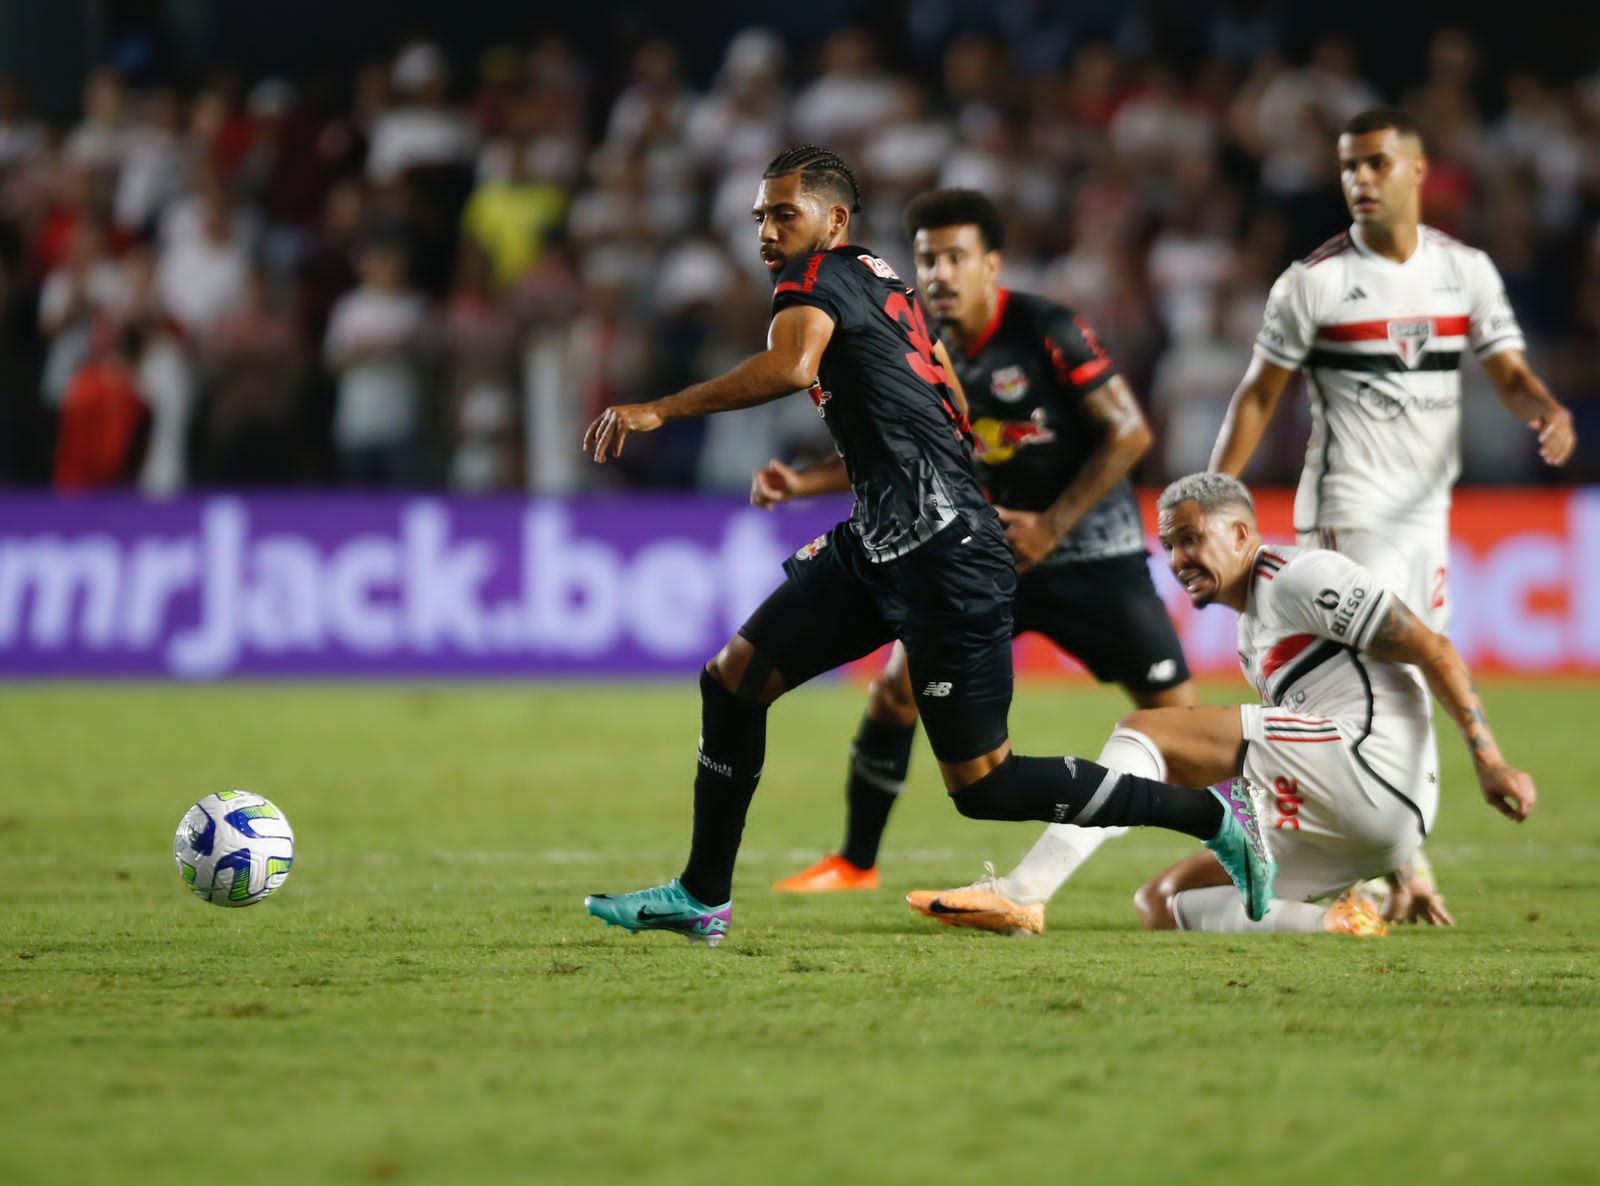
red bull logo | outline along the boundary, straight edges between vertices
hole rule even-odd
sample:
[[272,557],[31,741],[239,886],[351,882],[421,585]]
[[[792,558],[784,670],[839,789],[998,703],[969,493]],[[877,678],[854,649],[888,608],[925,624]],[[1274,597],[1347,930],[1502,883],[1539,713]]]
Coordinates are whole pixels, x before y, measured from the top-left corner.
[[794,555],[795,560],[807,560],[815,558],[822,550],[828,546],[829,538],[826,533],[817,537],[797,550]]
[[1028,421],[1004,421],[985,417],[975,420],[972,424],[976,454],[985,464],[996,465],[1008,463],[1019,448],[1051,442],[1056,439],[1056,434],[1046,425],[1044,409],[1035,409]]

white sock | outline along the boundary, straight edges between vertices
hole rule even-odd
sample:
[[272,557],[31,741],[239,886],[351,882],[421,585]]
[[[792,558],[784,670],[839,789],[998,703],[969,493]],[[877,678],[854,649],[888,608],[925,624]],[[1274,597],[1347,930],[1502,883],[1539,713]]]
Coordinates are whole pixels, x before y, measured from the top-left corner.
[[[1010,899],[1021,904],[1047,902],[1070,877],[1105,841],[1126,834],[1127,828],[1091,828],[1065,824],[1049,825],[1035,844],[1013,870],[999,881],[1000,889]],[[1149,737],[1134,730],[1117,727],[1103,746],[1097,761],[1108,769],[1161,781],[1166,779],[1166,763],[1159,749]]]
[[1173,912],[1180,930],[1234,933],[1259,932],[1284,933],[1322,933],[1326,908],[1310,903],[1273,898],[1266,916],[1258,922],[1249,920],[1241,894],[1232,885],[1185,890],[1174,895],[1172,901]]

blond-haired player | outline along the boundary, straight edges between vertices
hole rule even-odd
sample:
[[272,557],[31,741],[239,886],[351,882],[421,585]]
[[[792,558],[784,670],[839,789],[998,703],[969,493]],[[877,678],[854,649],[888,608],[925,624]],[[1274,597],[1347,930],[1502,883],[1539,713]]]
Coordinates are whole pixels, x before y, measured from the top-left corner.
[[[1484,798],[1513,821],[1527,818],[1537,799],[1532,778],[1505,763],[1462,658],[1445,636],[1430,629],[1372,573],[1344,555],[1324,549],[1263,546],[1248,492],[1235,478],[1207,472],[1170,484],[1158,501],[1158,529],[1171,569],[1197,608],[1220,603],[1239,612],[1238,646],[1242,670],[1262,699],[1260,704],[1140,710],[1125,718],[1113,736],[1124,773],[1194,783],[1238,773],[1268,792],[1267,840],[1278,869],[1276,896],[1261,920],[1248,919],[1219,864],[1192,857],[1157,875],[1135,895],[1142,922],[1149,929],[1382,934],[1384,923],[1369,900],[1345,897],[1330,908],[1316,902],[1371,877],[1391,876],[1397,885],[1438,812],[1437,766],[1428,689],[1445,706],[1469,747]],[[929,904],[926,913],[954,922]]]

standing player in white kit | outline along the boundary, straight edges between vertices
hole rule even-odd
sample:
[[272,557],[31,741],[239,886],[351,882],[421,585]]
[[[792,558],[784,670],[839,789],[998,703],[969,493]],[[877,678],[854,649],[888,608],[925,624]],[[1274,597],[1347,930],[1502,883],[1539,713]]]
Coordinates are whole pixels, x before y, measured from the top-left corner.
[[[1338,142],[1342,188],[1354,225],[1284,271],[1271,292],[1251,363],[1234,394],[1211,459],[1211,468],[1237,478],[1253,456],[1296,370],[1305,369],[1312,407],[1312,431],[1294,508],[1298,543],[1335,550],[1352,557],[1402,598],[1430,628],[1443,634],[1448,624],[1448,528],[1451,488],[1459,472],[1460,353],[1470,345],[1508,409],[1536,433],[1541,459],[1563,466],[1576,448],[1572,417],[1534,373],[1523,354],[1524,340],[1497,271],[1487,255],[1421,223],[1421,188],[1428,168],[1419,129],[1405,112],[1380,108],[1359,114],[1347,124]],[[1043,906],[1078,866],[1076,858],[1029,854],[1010,874],[953,890],[915,892],[907,898],[913,908],[953,925],[1020,933],[1043,929]],[[1388,903],[1391,919],[1451,922],[1423,866]]]
[[1304,370],[1311,402],[1312,429],[1293,514],[1299,543],[1350,554],[1397,592],[1437,631],[1448,623],[1448,524],[1452,485],[1459,473],[1460,361],[1466,347],[1478,357],[1507,408],[1537,433],[1540,455],[1548,465],[1565,465],[1576,445],[1572,417],[1531,369],[1523,353],[1524,341],[1498,272],[1486,254],[1420,223],[1420,190],[1428,168],[1417,126],[1402,112],[1380,108],[1354,117],[1338,141],[1341,178],[1354,225],[1284,271],[1271,292],[1251,364],[1234,395],[1212,457],[1211,469],[1237,477],[1246,468],[1295,371]]

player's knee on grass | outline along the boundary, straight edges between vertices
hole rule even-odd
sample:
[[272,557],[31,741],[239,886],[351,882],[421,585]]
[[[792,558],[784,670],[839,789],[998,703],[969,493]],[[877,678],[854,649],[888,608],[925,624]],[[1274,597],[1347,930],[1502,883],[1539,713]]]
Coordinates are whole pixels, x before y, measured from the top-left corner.
[[765,706],[775,701],[787,689],[783,679],[768,657],[742,636],[734,636],[706,666],[705,673],[729,693],[742,699]]
[[1165,875],[1159,875],[1135,891],[1132,900],[1143,930],[1177,930],[1177,922],[1171,910],[1171,892],[1163,883]]
[[1185,859],[1157,874],[1135,892],[1134,903],[1142,928],[1148,930],[1180,930],[1180,924],[1173,905],[1174,896],[1188,889],[1207,888],[1229,884],[1227,875],[1215,858],[1208,853],[1202,853]]

